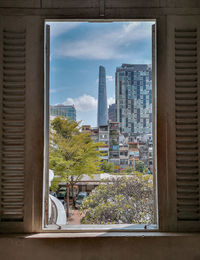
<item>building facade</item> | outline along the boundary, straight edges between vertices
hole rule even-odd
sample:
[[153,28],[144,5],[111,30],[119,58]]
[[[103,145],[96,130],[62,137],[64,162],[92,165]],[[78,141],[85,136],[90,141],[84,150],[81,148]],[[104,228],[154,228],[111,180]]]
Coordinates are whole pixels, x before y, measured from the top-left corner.
[[116,107],[117,121],[120,122],[120,132],[130,134],[132,133],[136,135],[143,134],[148,134],[152,132],[152,70],[151,66],[147,65],[122,64],[122,66],[117,68],[115,78],[115,91]]
[[101,160],[105,160],[108,161],[109,157],[109,126],[107,125],[103,126],[99,126],[99,142],[103,142],[105,145],[103,147],[99,147],[99,151],[100,150],[102,154],[101,156]]
[[108,117],[109,121],[114,122],[118,121],[117,120],[116,111],[116,104],[111,104],[110,106],[109,104],[108,113]]
[[70,105],[64,106],[66,105],[58,104],[60,105],[50,106],[50,116],[62,116],[68,119],[70,119],[76,121],[76,110],[74,106],[75,105]]
[[103,66],[99,66],[99,79],[98,96],[98,105],[97,122],[97,126],[103,126],[107,125],[108,117],[107,100],[106,82],[106,72],[104,67]]
[[109,122],[109,162],[111,162],[115,165],[114,166],[116,172],[119,170],[120,166],[119,148],[119,123],[117,122]]

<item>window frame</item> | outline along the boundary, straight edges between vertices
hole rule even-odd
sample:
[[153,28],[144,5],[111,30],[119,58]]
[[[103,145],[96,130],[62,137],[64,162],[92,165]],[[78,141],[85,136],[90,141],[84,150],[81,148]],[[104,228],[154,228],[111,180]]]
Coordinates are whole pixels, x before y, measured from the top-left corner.
[[[42,219],[42,232],[76,232],[74,233],[100,232],[156,232],[160,231],[160,221],[158,199],[158,194],[157,177],[158,179],[157,170],[157,153],[156,155],[157,147],[157,140],[158,136],[157,131],[157,69],[157,28],[158,18],[144,19],[140,18],[140,19],[101,19],[44,19],[44,61],[44,125],[44,160],[43,183],[43,196]],[[151,41],[153,42],[153,36],[154,38],[154,47],[152,43],[152,54],[154,49],[154,91],[154,95],[152,95],[152,115],[154,109],[154,129],[152,121],[152,132],[154,136],[155,140],[154,156],[155,158],[153,179],[154,189],[154,200],[155,208],[154,213],[157,224],[118,224],[98,225],[94,224],[88,225],[83,224],[79,225],[51,225],[47,224],[47,218],[45,215],[45,211],[47,215],[47,211],[48,199],[47,201],[48,192],[46,188],[48,180],[48,159],[47,157],[48,153],[49,137],[48,133],[49,117],[49,84],[49,78],[50,74],[49,70],[50,66],[49,61],[46,57],[50,57],[49,56],[48,50],[50,50],[50,46],[46,44],[46,39],[50,40],[50,35],[48,32],[47,36],[45,28],[47,22],[53,22],[53,20],[63,22],[95,22],[99,23],[104,22],[124,22],[128,21],[132,22],[137,21],[151,21],[155,22],[155,26],[154,37],[152,33]],[[152,74],[153,72],[153,55],[152,57]],[[153,80],[152,82],[152,93],[153,91]],[[45,134],[46,130],[48,134]]]

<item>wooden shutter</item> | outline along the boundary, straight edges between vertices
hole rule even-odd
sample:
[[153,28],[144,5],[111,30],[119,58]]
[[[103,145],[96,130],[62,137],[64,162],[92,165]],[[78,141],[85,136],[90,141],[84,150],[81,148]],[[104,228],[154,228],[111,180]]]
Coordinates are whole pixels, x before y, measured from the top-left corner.
[[43,166],[43,142],[44,126],[43,122],[44,92],[43,68],[44,40],[43,42],[44,27],[42,19],[35,17],[29,17],[1,16],[0,21],[0,102],[0,147],[1,151],[0,156],[0,232],[26,232],[39,231],[41,228],[42,206]]
[[1,48],[1,115],[1,137],[0,186],[0,227],[6,229],[10,226],[15,226],[15,230],[23,230],[24,214],[24,183],[25,141],[25,91],[26,69],[26,29],[24,25],[18,23],[14,26],[10,26],[1,18],[1,40],[0,44]]
[[26,59],[25,55],[26,37],[25,29],[11,30],[5,28],[3,31],[3,89],[2,98],[3,96],[2,105],[2,134],[3,138],[2,143],[2,163],[1,186],[1,221],[23,221],[24,213],[24,164],[25,142],[24,138],[25,134],[25,71]]
[[169,150],[169,159],[168,163],[170,171],[168,172],[170,181],[168,181],[169,189],[169,204],[173,205],[173,209],[169,207],[169,216],[171,212],[171,226],[170,230],[187,231],[195,231],[200,230],[200,142],[200,55],[200,21],[199,17],[168,17],[168,37],[169,58],[168,62],[170,74],[169,87],[172,92],[171,99],[171,106],[169,116],[169,127],[172,139]]

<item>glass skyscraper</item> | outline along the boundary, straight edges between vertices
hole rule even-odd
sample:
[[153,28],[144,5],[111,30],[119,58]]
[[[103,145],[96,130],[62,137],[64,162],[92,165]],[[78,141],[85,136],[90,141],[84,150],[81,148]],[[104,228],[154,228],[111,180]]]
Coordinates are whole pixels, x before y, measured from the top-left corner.
[[98,97],[98,106],[97,123],[98,127],[100,126],[107,125],[108,123],[108,117],[107,100],[106,82],[106,72],[104,67],[102,66],[100,66],[99,69],[99,80]]
[[151,66],[144,64],[122,64],[122,66],[116,69],[116,77],[115,94],[117,110],[117,121],[120,122],[120,129],[122,133],[145,134],[152,134],[152,70]]
[[66,106],[61,104],[60,105],[50,106],[50,115],[53,116],[62,116],[69,119],[76,121],[76,110],[74,106],[75,105],[70,105]]

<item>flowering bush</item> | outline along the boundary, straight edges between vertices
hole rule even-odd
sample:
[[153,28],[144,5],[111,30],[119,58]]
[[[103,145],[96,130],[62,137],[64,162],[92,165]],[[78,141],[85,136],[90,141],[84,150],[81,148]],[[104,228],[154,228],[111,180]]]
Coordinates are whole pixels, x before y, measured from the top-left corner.
[[81,210],[84,215],[81,221],[82,224],[149,224],[154,223],[154,214],[153,191],[153,186],[152,175],[143,174],[134,172],[136,173],[127,177],[119,177],[115,179],[109,180],[104,180],[97,188],[93,190],[87,198],[83,201],[82,205]]

